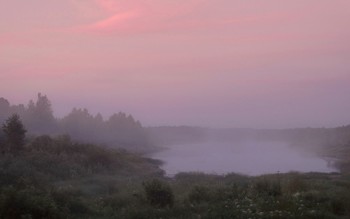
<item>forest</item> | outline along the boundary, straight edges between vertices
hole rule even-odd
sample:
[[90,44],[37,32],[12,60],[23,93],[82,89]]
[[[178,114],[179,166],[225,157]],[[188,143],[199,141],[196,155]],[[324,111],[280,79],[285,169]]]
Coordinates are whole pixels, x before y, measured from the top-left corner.
[[87,143],[94,143],[113,147],[126,148],[130,151],[145,152],[151,150],[154,146],[139,121],[135,120],[132,116],[122,112],[115,113],[105,120],[101,114],[91,115],[87,109],[81,109],[73,108],[71,112],[62,118],[55,118],[50,100],[46,96],[39,93],[35,101],[30,100],[28,104],[11,105],[9,101],[4,98],[0,98],[0,123],[2,124],[10,115],[15,114],[20,116],[27,130],[29,136],[44,135],[68,135],[74,140]]
[[[256,130],[236,129],[217,130],[195,127],[144,127],[130,115],[123,113],[116,113],[106,120],[100,114],[92,115],[85,109],[73,109],[71,113],[62,118],[55,118],[49,99],[44,95],[38,94],[37,101],[30,101],[28,105],[12,105],[4,98],[0,99],[0,116],[2,125],[0,139],[1,152],[0,157],[0,218],[8,219],[83,218],[226,218],[348,218],[350,214],[350,177],[349,173],[350,137],[349,126],[330,129]],[[223,175],[207,174],[197,172],[179,173],[169,179],[161,168],[162,161],[145,157],[143,153],[161,149],[159,145],[169,145],[181,142],[192,142],[201,141],[206,138],[215,141],[235,140],[239,141],[245,138],[254,138],[262,140],[281,139],[288,140],[296,147],[305,147],[313,144],[312,149],[325,156],[331,156],[338,159],[339,173],[277,173],[258,176],[249,176],[233,173]]]

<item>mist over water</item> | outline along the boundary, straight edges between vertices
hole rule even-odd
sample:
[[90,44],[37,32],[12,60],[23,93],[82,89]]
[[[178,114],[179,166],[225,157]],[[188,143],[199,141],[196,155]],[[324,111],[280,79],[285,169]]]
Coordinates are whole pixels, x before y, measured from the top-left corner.
[[163,169],[165,170],[167,175],[171,176],[180,172],[199,172],[221,174],[225,174],[233,172],[252,176],[271,173],[296,171],[301,172],[336,172],[336,170],[330,166],[327,161],[313,154],[302,152],[295,148],[289,147],[287,143],[283,142],[266,142],[249,141],[237,143],[209,142],[190,144],[179,144],[170,146],[169,149],[153,154],[152,158],[159,159],[164,161]]

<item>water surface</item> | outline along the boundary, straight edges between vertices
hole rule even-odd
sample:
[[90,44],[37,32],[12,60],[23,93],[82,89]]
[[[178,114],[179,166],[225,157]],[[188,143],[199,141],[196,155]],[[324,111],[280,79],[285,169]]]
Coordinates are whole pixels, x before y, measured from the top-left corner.
[[169,149],[153,154],[152,158],[159,159],[165,162],[162,168],[166,171],[167,175],[173,175],[179,172],[189,172],[196,171],[208,173],[224,174],[234,172],[249,175],[259,175],[268,173],[287,172],[293,171],[304,172],[334,172],[336,170],[328,165],[327,161],[312,154],[299,151],[297,149],[289,147],[286,143],[280,142],[256,142],[234,143],[218,143],[208,142],[197,144],[185,144],[169,146]]

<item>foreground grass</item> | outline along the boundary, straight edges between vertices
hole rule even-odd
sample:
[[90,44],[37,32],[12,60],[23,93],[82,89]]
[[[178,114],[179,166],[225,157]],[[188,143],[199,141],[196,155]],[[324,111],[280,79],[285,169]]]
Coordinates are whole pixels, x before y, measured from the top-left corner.
[[159,168],[160,162],[122,151],[109,149],[87,144],[74,143],[68,137],[51,138],[47,136],[42,136],[34,139],[27,145],[26,150],[17,155],[3,154],[0,158],[0,218],[133,218],[248,218],[350,218],[350,176],[338,174],[302,173],[273,174],[253,177],[232,174],[222,176],[197,173],[181,173],[172,178],[165,178]]

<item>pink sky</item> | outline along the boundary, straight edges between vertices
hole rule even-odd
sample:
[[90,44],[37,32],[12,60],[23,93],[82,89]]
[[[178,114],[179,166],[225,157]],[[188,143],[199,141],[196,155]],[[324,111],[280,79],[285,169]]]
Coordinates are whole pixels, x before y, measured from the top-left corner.
[[231,0],[62,0],[45,1],[2,0],[0,10],[0,95],[15,103],[25,103],[39,92],[46,94],[52,101],[58,117],[70,111],[72,107],[86,107],[93,113],[101,112],[107,118],[112,112],[125,111],[132,114],[145,125],[179,125],[183,124],[219,127],[246,127],[273,128],[311,126],[315,127],[344,125],[350,123],[350,0],[271,0],[261,1]]

